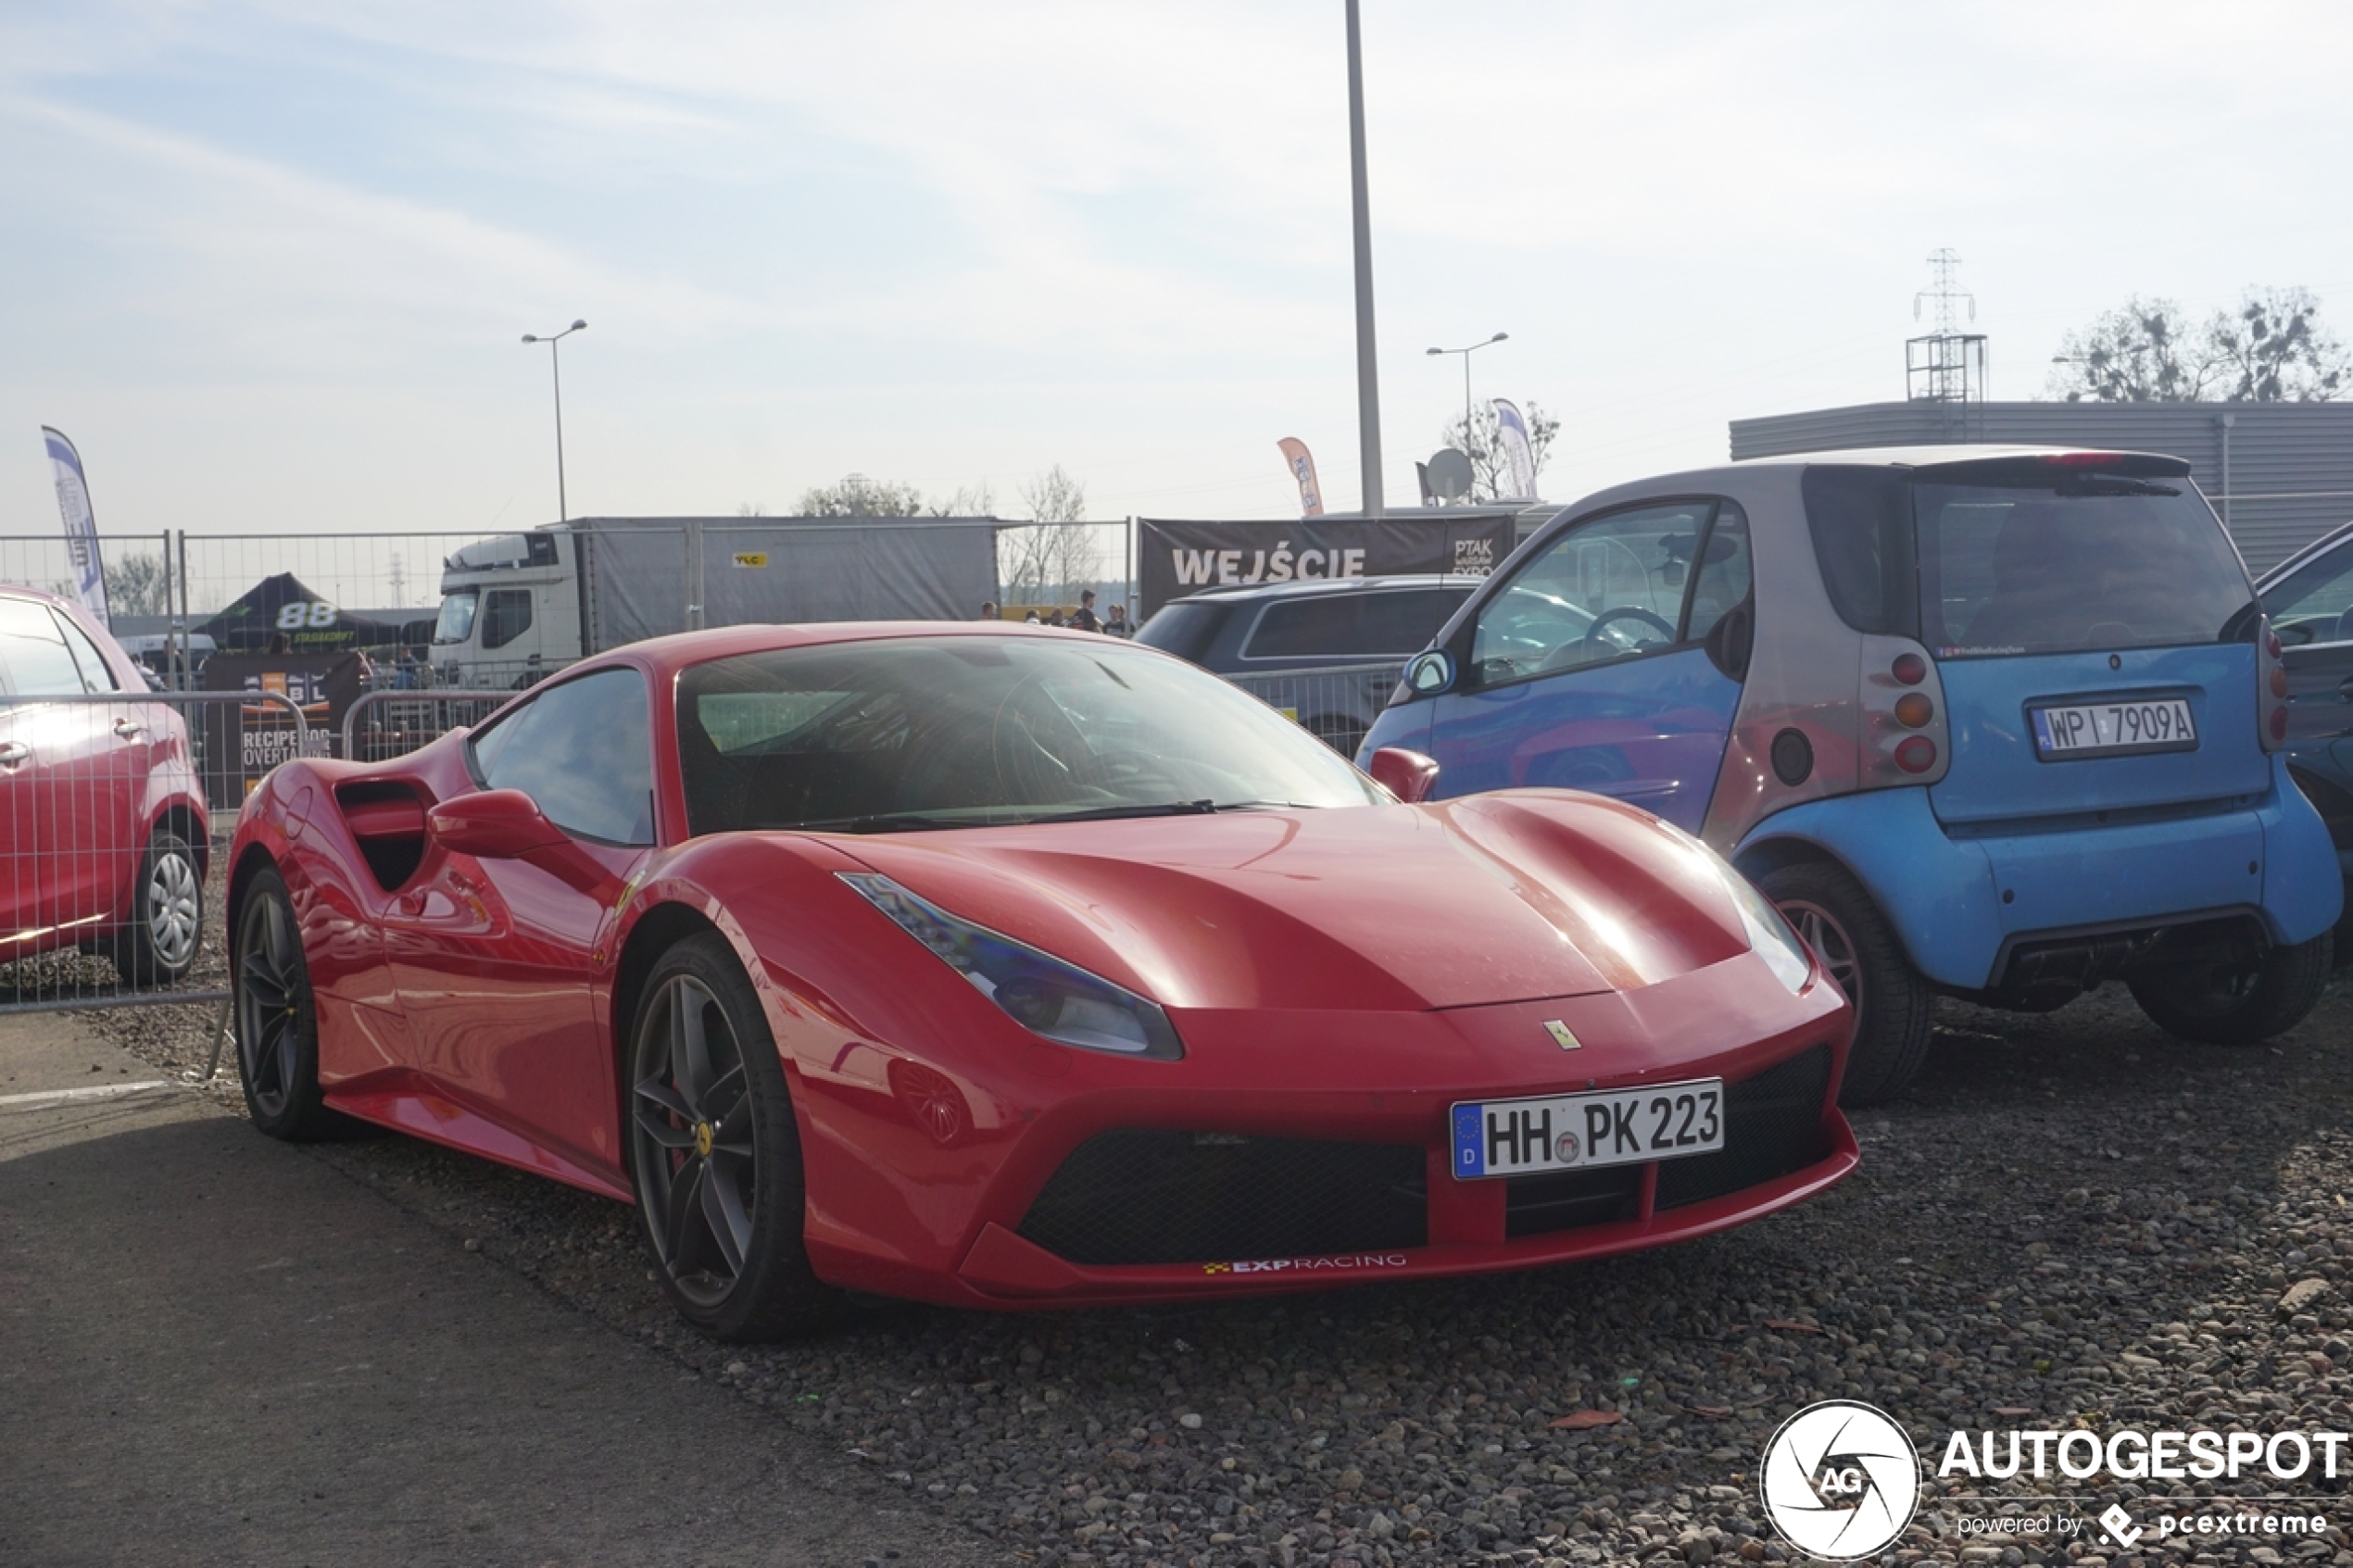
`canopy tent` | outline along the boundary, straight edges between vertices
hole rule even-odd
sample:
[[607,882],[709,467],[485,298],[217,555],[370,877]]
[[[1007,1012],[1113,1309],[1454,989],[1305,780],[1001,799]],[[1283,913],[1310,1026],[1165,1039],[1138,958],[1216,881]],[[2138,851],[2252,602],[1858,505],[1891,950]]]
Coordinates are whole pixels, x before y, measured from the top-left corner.
[[191,629],[212,638],[220,650],[232,652],[266,652],[273,637],[283,633],[288,651],[305,653],[388,646],[400,640],[401,626],[346,611],[331,604],[288,571],[267,577],[215,616]]

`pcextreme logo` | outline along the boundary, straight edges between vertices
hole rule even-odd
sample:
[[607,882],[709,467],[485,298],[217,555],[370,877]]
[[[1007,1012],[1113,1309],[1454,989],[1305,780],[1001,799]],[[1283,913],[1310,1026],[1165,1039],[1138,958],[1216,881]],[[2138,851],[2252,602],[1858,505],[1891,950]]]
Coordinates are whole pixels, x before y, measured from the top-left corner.
[[1896,1539],[1910,1522],[1917,1505],[1920,1471],[1917,1451],[1902,1427],[1879,1409],[1856,1401],[1832,1400],[1811,1405],[1786,1421],[1767,1444],[1760,1477],[1761,1500],[1768,1516],[1793,1545],[1818,1558],[1839,1562],[1874,1556]]

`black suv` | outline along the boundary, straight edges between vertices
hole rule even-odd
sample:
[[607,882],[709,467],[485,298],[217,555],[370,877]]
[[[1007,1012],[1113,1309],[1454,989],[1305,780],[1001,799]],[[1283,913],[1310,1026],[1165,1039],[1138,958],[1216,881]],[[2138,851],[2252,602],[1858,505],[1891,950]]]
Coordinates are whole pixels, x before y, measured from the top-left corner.
[[1286,582],[1204,591],[1164,605],[1139,631],[1136,641],[1179,656],[1232,681],[1281,710],[1343,754],[1351,756],[1394,686],[1403,661],[1424,646],[1484,579],[1472,576],[1416,574]]

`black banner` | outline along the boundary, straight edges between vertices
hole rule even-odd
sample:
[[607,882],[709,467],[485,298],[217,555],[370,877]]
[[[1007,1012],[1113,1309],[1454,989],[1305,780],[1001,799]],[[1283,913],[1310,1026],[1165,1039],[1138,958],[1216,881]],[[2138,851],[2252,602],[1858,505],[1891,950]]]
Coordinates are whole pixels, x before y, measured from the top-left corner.
[[[331,755],[343,715],[368,687],[368,665],[359,653],[215,655],[204,666],[206,690],[266,693],[287,697],[302,710],[311,756]],[[238,705],[207,704],[204,721],[204,783],[208,800],[220,810],[240,802],[271,769],[296,755],[296,735],[290,715],[274,701]]]
[[1508,556],[1516,541],[1516,514],[1506,512],[1441,512],[1366,520],[1315,518],[1277,522],[1138,520],[1140,614],[1147,615],[1170,600],[1206,589],[1279,582],[1411,573],[1488,574]]

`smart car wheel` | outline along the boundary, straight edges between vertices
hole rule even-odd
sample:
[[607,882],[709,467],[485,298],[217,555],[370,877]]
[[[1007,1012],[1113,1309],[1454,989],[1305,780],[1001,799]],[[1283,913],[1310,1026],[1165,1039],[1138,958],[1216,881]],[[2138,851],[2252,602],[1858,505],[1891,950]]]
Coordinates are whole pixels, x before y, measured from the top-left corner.
[[2191,1041],[2229,1046],[2257,1044],[2293,1027],[2311,1012],[2329,977],[2332,966],[2332,935],[2325,933],[2306,942],[2289,947],[2254,947],[2228,958],[2175,963],[2127,979],[2132,995],[2150,1020],[2171,1034]]
[[1933,993],[1909,964],[1894,932],[1863,886],[1841,867],[1822,862],[1802,862],[1771,870],[1757,884],[1818,955],[1826,972],[1842,986],[1857,1015],[1840,1096],[1843,1107],[1864,1107],[1891,1098],[1909,1084],[1924,1061],[1930,1038]]
[[797,1126],[776,1048],[756,995],[724,940],[710,933],[673,947],[648,978],[633,1033],[629,1082],[630,1148],[643,1229],[665,1292],[686,1321],[722,1341],[748,1342],[808,1332],[836,1321],[841,1298],[815,1278],[803,1248],[804,1185]]
[[169,984],[182,979],[193,965],[201,943],[203,883],[195,853],[181,837],[158,827],[144,851],[125,922],[114,935],[112,958],[124,981],[140,985]]
[[308,1141],[336,1131],[340,1120],[323,1105],[318,1076],[316,1010],[297,924],[283,881],[273,869],[258,872],[247,885],[235,924],[233,978],[237,1053],[244,1092],[253,1123],[265,1135],[289,1141]]

